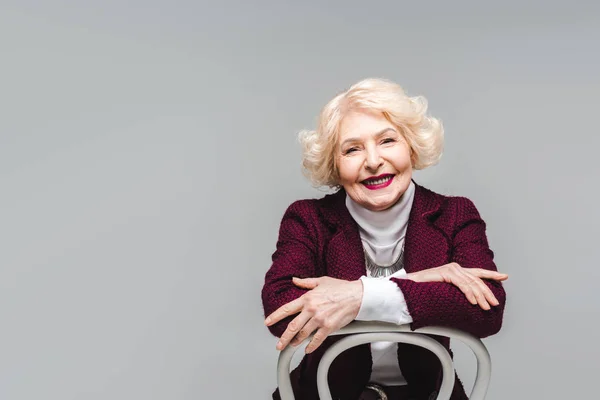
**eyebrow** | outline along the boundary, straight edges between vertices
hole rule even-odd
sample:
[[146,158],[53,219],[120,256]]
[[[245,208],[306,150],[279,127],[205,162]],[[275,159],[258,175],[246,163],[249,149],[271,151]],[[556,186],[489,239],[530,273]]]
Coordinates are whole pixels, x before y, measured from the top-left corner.
[[[376,133],[374,136],[377,138],[390,131],[397,133],[398,132],[394,129],[390,127],[388,127]],[[340,147],[342,147],[347,143],[357,142],[361,139],[354,137],[353,138],[349,138],[343,141],[340,145]]]

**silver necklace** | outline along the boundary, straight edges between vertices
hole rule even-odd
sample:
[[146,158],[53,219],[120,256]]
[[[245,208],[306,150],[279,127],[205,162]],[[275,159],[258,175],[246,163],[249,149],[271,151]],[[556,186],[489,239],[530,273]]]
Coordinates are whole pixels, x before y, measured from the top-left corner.
[[396,260],[392,264],[386,265],[377,265],[363,246],[363,251],[365,255],[365,259],[366,267],[370,272],[372,277],[385,277],[389,276],[403,268],[404,268],[404,261],[403,259],[404,247],[403,245],[400,254]]

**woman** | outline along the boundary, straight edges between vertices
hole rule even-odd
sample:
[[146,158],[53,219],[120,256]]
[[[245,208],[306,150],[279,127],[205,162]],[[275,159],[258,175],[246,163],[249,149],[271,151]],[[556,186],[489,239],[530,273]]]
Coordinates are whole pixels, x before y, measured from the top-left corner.
[[[501,328],[505,297],[501,283],[508,275],[498,273],[485,235],[485,224],[472,202],[464,197],[443,196],[416,184],[412,179],[412,169],[421,169],[439,162],[443,144],[443,130],[439,121],[426,115],[427,105],[423,97],[408,97],[397,84],[379,79],[367,79],[356,84],[330,101],[322,110],[317,130],[301,132],[300,138],[304,148],[303,168],[314,184],[339,188],[338,192],[321,198],[294,202],[284,214],[272,265],[266,275],[262,295],[267,325],[272,333],[280,338],[276,348],[282,350],[288,345],[297,345],[314,333],[300,366],[291,373],[296,399],[318,399],[315,374],[322,354],[339,336],[327,336],[354,320],[373,320],[412,325],[411,329],[432,325],[457,328],[482,338],[494,334]],[[409,344],[381,342],[349,349],[336,358],[330,368],[329,383],[333,398],[357,400],[378,397],[367,386],[385,391],[391,399],[434,399],[441,383],[441,367],[437,357],[427,350]],[[451,400],[468,398],[457,378]],[[449,350],[449,338],[435,338]]]

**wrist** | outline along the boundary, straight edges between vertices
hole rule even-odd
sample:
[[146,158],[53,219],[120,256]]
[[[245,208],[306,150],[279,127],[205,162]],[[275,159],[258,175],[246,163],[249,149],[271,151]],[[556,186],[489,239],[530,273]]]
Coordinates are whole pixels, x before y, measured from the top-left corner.
[[354,307],[355,309],[355,318],[358,313],[359,313],[361,305],[363,300],[364,288],[363,283],[361,279],[357,279],[359,280],[352,281],[351,284],[353,289],[352,291],[353,295],[352,295]]
[[352,281],[352,284],[354,289],[353,293],[355,298],[358,302],[360,304],[362,300],[363,296],[364,288],[363,283],[361,279],[357,279],[359,280]]

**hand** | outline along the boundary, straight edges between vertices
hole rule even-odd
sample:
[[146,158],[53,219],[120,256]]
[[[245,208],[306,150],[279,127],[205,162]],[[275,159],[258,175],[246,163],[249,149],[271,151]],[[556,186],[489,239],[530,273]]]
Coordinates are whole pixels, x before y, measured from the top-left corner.
[[496,307],[499,303],[488,286],[484,283],[482,279],[489,279],[497,281],[503,281],[508,279],[508,275],[494,271],[478,268],[464,268],[455,262],[441,266],[407,274],[406,278],[418,282],[443,282],[450,283],[458,287],[465,295],[470,303],[474,305],[478,304],[483,310],[490,310],[490,304]]
[[299,313],[289,324],[277,345],[277,350],[282,350],[291,342],[296,347],[316,330],[316,332],[306,349],[306,354],[310,353],[320,346],[328,335],[338,330],[354,320],[361,306],[363,289],[361,280],[353,281],[341,280],[329,277],[302,279],[293,277],[293,282],[296,286],[311,290],[298,298],[288,303],[278,309],[266,318],[265,324],[269,326],[289,316]]

